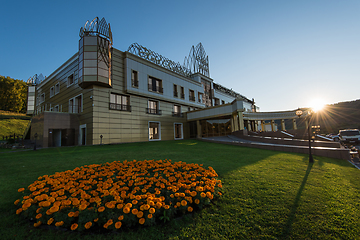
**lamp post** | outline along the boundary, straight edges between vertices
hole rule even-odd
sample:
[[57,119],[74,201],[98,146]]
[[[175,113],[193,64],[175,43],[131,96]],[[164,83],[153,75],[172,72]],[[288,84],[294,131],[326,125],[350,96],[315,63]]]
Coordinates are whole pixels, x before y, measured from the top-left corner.
[[[309,108],[306,118],[305,116],[305,121],[307,121],[308,127],[308,132],[309,148],[309,163],[313,163],[314,162],[313,157],[311,151],[311,129],[310,122],[312,114],[312,110],[310,109]],[[303,114],[304,113],[300,108],[296,111],[296,115],[300,118]]]

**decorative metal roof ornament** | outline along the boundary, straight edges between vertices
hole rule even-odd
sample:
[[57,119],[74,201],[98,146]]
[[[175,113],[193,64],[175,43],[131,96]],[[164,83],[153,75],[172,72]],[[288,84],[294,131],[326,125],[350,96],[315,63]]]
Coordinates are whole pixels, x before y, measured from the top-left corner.
[[177,73],[186,77],[190,76],[191,74],[190,70],[184,66],[183,66],[179,63],[177,63],[145,47],[137,43],[132,43],[129,47],[127,51],[144,59],[154,63],[160,66]]
[[91,35],[91,36],[95,36],[99,35],[104,37],[108,39],[112,45],[113,42],[111,29],[110,24],[110,22],[108,25],[105,19],[103,17],[99,22],[99,18],[97,17],[95,17],[91,22],[89,20],[85,23],[84,27],[81,27],[80,30],[79,36],[81,37]]
[[28,84],[36,85],[39,84],[45,79],[42,73],[39,74],[41,75],[36,74],[32,77],[30,77],[27,81]]
[[209,60],[207,55],[201,42],[196,45],[196,47],[192,46],[188,57],[186,58],[185,56],[184,64],[191,72],[191,74],[195,73],[199,73],[204,75],[208,77],[210,77],[209,70]]

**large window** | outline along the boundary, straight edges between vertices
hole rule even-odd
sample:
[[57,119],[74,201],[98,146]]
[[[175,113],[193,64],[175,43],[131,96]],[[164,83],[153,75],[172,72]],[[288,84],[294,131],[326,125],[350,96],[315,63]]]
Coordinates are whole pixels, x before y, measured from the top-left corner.
[[180,87],[180,98],[183,99],[185,98],[184,89],[184,87]]
[[191,101],[195,101],[195,95],[194,90],[189,90],[189,100]]
[[183,114],[181,112],[181,106],[179,105],[174,105],[174,106],[173,110],[172,115],[178,117],[183,117]]
[[159,110],[159,103],[158,101],[150,100],[148,102],[148,109],[147,107],[146,111],[148,114],[152,114],[161,115],[161,110]]
[[174,123],[174,138],[177,139],[183,139],[183,124],[181,123]]
[[60,91],[60,83],[57,83],[55,86],[55,95],[59,93]]
[[132,86],[135,87],[139,87],[138,74],[138,72],[134,70],[132,70],[131,80],[132,82]]
[[174,93],[174,97],[178,97],[178,88],[176,84],[173,85],[174,90],[173,88]]
[[203,93],[198,92],[198,102],[201,103],[203,102]]
[[160,129],[161,127],[160,122],[150,122],[148,123],[149,129],[149,140],[161,140],[161,129]]
[[81,113],[83,111],[83,107],[82,94],[79,95],[73,98],[69,99],[69,113]]
[[148,81],[148,90],[154,92],[159,93],[163,93],[162,80],[149,76]]
[[130,102],[130,97],[128,96],[112,93],[110,95],[110,101],[109,108],[112,110],[129,111],[130,113],[131,109]]

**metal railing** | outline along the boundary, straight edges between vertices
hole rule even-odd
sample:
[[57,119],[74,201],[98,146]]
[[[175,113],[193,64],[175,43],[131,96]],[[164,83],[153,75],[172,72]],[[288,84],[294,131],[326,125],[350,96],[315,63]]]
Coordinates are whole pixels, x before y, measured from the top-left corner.
[[158,109],[152,108],[146,108],[146,113],[150,114],[161,115],[162,115],[162,111]]
[[153,86],[152,84],[148,84],[148,90],[151,91],[159,93],[163,93],[163,88],[159,86]]
[[126,111],[131,112],[131,105],[126,105],[113,103],[109,103],[109,109],[112,110]]
[[184,114],[180,112],[172,112],[172,116],[177,117],[184,117]]
[[195,101],[195,96],[189,96],[189,100],[191,101]]
[[181,93],[180,96],[181,99],[184,99],[185,97],[184,93]]
[[132,79],[132,86],[134,87],[138,87],[139,85],[139,81],[134,79]]
[[176,91],[174,91],[174,97],[178,97],[178,92]]

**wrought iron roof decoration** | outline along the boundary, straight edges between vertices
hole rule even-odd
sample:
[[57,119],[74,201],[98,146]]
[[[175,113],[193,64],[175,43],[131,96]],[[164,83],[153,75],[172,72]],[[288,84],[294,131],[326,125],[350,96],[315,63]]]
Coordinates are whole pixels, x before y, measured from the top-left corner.
[[207,55],[201,42],[196,45],[196,47],[192,46],[188,57],[185,57],[184,64],[184,66],[190,70],[192,74],[195,73],[199,73],[204,75],[208,77],[210,77],[209,70],[209,60]]
[[36,74],[32,77],[30,77],[27,81],[28,84],[36,85],[39,84],[45,79],[42,73],[40,75]]
[[187,77],[191,75],[191,71],[179,63],[177,63],[141,45],[137,43],[132,43],[129,47],[127,51],[144,59],[154,63],[160,66],[170,70],[179,74]]
[[240,94],[236,92],[231,89],[226,88],[219,84],[213,83],[213,88],[217,90],[232,96],[239,100],[244,100],[251,103],[254,101],[252,100],[251,100]]
[[91,36],[95,36],[99,35],[104,37],[108,39],[112,45],[113,42],[111,29],[110,24],[110,22],[108,25],[104,17],[99,22],[99,18],[97,17],[95,17],[90,23],[89,19],[85,24],[84,27],[81,27],[80,30],[79,36],[81,37],[90,35]]

